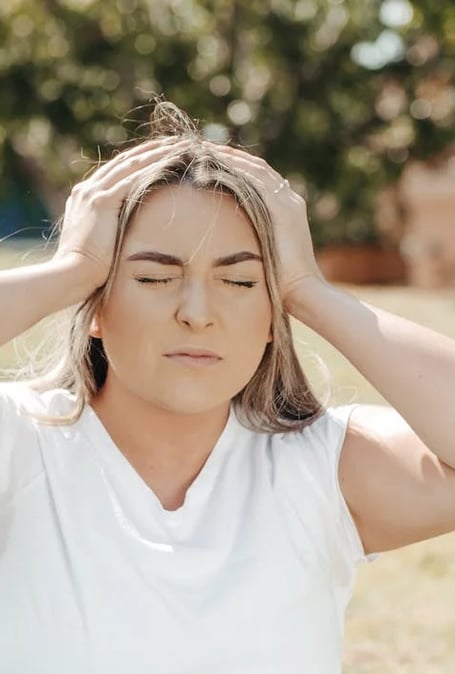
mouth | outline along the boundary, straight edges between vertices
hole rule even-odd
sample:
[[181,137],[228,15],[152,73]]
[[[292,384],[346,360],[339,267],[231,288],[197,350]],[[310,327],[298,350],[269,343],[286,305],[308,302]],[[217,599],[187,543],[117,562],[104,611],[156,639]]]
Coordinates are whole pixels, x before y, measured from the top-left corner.
[[180,364],[192,367],[203,367],[213,365],[220,362],[222,359],[219,355],[212,351],[189,348],[184,348],[164,354],[164,356],[170,360]]

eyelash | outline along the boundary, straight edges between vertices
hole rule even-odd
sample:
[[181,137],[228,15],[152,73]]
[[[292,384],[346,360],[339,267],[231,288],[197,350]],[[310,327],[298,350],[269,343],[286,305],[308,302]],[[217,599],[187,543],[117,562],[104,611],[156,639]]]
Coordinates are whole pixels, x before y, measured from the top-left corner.
[[258,283],[255,281],[233,281],[226,279],[222,279],[225,284],[234,286],[239,287],[252,288]]
[[[140,283],[156,285],[161,284],[165,285],[171,282],[174,279],[170,278],[156,279],[144,277],[139,277],[135,279]],[[252,288],[257,284],[257,281],[232,281],[228,279],[222,279],[225,284],[231,286],[239,287]]]

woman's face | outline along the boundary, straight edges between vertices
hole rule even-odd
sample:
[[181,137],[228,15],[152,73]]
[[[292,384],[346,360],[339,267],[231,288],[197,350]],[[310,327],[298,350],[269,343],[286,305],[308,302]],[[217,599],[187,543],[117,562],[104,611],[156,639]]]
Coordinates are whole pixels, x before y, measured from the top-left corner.
[[249,220],[230,195],[198,190],[186,185],[161,188],[142,205],[132,222],[125,240],[111,294],[98,317],[98,327],[93,334],[102,338],[109,365],[106,385],[112,390],[127,392],[159,408],[182,413],[199,413],[227,403],[248,383],[259,365],[267,343],[271,338],[271,310],[259,245]]

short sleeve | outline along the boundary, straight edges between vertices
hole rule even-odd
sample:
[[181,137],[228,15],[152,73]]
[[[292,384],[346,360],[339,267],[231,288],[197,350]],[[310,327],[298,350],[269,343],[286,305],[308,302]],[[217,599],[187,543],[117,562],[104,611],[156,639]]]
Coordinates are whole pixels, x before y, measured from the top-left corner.
[[344,406],[328,408],[325,414],[313,424],[313,433],[321,454],[319,459],[324,463],[321,467],[327,487],[327,496],[329,500],[329,505],[333,518],[334,527],[332,533],[333,553],[335,566],[341,560],[357,563],[374,560],[378,555],[366,555],[358,530],[342,492],[339,480],[339,465],[342,449],[351,415],[354,410],[358,405],[346,405]]
[[11,407],[11,400],[8,394],[9,388],[10,390],[10,385],[5,383],[0,383],[0,428],[5,423],[7,418],[8,418]]
[[327,413],[330,421],[335,427],[332,432],[336,434],[336,440],[333,444],[333,446],[327,445],[327,461],[330,467],[330,474],[333,481],[333,492],[334,504],[338,513],[340,528],[340,536],[348,554],[354,562],[359,562],[366,561],[370,558],[365,553],[362,542],[355,523],[341,489],[339,478],[339,465],[341,453],[349,422],[350,416],[357,405],[349,405],[336,408],[330,408]]
[[0,438],[12,431],[17,423],[20,415],[20,401],[22,397],[22,387],[18,384],[6,382],[0,382]]
[[[304,428],[300,435],[299,458],[300,474],[308,473],[320,489],[313,491],[312,500],[317,504],[314,511],[319,526],[325,531],[322,538],[325,554],[323,559],[327,560],[332,592],[339,616],[341,626],[343,623],[344,611],[352,596],[358,563],[373,561],[376,555],[366,555],[360,536],[341,489],[339,481],[339,462],[351,415],[357,404],[329,408],[315,422]],[[306,501],[308,506],[308,498],[302,495],[302,503]]]
[[44,471],[40,452],[40,448],[35,426],[31,417],[25,413],[25,407],[34,407],[38,409],[36,403],[39,399],[38,395],[22,384],[17,383],[3,382],[0,386],[0,492],[4,494],[6,499],[14,499],[17,493]]
[[301,559],[317,568],[320,575],[330,584],[341,626],[345,608],[352,595],[358,564],[374,558],[365,554],[360,536],[341,489],[338,474],[340,458],[350,417],[356,405],[328,408],[321,416],[298,432],[274,436],[273,475],[275,489],[284,505],[285,521],[291,536],[293,545]]

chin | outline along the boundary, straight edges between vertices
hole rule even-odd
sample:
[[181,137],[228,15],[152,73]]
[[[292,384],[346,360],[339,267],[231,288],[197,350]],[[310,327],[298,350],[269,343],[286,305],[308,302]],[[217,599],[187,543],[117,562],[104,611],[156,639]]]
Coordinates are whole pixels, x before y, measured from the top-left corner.
[[230,398],[222,400],[216,401],[212,398],[201,398],[193,396],[176,396],[171,399],[163,399],[153,401],[154,405],[163,410],[169,413],[179,415],[197,415],[207,413],[215,409],[222,407],[229,408],[231,402]]

